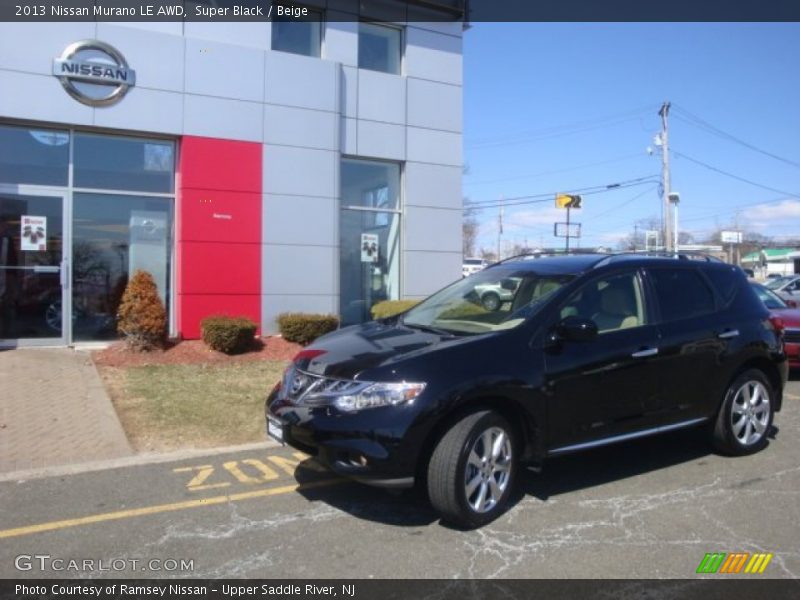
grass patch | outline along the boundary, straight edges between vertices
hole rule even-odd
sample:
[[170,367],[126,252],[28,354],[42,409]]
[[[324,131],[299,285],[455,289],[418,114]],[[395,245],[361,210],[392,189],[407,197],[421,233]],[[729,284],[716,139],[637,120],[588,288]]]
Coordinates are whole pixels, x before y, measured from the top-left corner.
[[224,365],[207,365],[203,364],[142,366],[125,368],[102,368],[102,374],[131,444],[138,451],[158,451],[179,448],[198,448],[238,444],[265,440],[263,406],[267,394],[280,378],[287,363],[283,361],[259,361]]

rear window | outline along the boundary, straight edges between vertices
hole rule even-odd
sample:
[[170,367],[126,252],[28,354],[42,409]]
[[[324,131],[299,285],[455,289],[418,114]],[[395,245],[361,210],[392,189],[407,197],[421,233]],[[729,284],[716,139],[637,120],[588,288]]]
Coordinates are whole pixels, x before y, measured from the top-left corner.
[[714,311],[715,306],[713,293],[700,274],[694,269],[685,268],[681,269],[673,269],[666,268],[651,270],[651,276],[655,289],[663,321],[675,321],[704,315]]
[[726,305],[732,301],[735,295],[741,276],[737,271],[737,267],[727,267],[723,268],[707,269],[703,271]]

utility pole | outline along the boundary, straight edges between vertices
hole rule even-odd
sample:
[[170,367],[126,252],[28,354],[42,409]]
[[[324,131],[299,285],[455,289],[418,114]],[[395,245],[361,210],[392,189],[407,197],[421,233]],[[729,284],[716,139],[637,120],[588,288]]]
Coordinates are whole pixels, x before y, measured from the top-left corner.
[[501,196],[499,207],[498,218],[498,226],[497,249],[497,261],[501,261],[501,239],[503,232],[503,203],[505,197]]
[[570,248],[570,206],[567,206],[566,211],[566,232],[567,234],[565,240],[565,250],[566,254],[569,254]]
[[638,222],[635,222],[634,225],[633,249],[633,252],[636,253],[637,251],[638,229]]
[[665,249],[668,253],[674,250],[673,230],[672,217],[670,207],[670,187],[671,183],[670,179],[669,158],[668,133],[668,116],[670,108],[670,102],[665,101],[662,105],[658,113],[662,121],[662,129],[660,135],[662,159],[662,176],[663,198],[664,224],[664,237]]

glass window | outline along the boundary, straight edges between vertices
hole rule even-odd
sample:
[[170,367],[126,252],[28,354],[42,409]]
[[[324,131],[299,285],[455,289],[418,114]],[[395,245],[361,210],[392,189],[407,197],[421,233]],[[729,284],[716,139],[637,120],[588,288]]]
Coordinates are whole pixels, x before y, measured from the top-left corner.
[[635,273],[625,274],[591,281],[575,293],[560,310],[560,318],[575,316],[590,319],[595,322],[600,334],[636,327],[646,324],[646,315],[642,293]]
[[340,219],[340,309],[343,325],[352,324],[370,320],[370,309],[376,302],[399,298],[399,248],[400,216],[396,211],[399,206],[400,188],[400,168],[399,164],[368,161],[344,160],[341,167],[341,201],[342,209]]
[[789,308],[782,298],[764,286],[756,283],[751,283],[751,286],[755,291],[765,307],[771,310]]
[[307,8],[308,16],[304,17],[280,16],[274,16],[272,23],[272,50],[288,52],[307,56],[320,57],[321,51],[322,12]]
[[462,279],[431,296],[407,312],[402,321],[406,326],[437,330],[456,335],[469,335],[516,328],[543,307],[557,290],[574,278],[568,274],[542,274],[528,270],[514,270],[495,266]]
[[397,210],[399,206],[399,196],[400,168],[399,164],[372,161],[350,160],[343,160],[341,168],[342,194],[342,207],[360,207],[391,210]]
[[0,182],[14,184],[33,184],[63,186],[67,185],[69,161],[69,132],[51,129],[36,129],[21,127],[0,125]]
[[737,267],[727,266],[729,267],[709,269],[705,270],[705,274],[724,301],[726,305],[734,298],[741,278],[741,273]]
[[400,74],[401,50],[401,30],[397,28],[362,22],[359,26],[359,68],[368,69],[393,74]]
[[711,312],[715,309],[714,298],[711,290],[699,274],[693,269],[652,269],[651,275],[658,300],[663,321],[673,321],[703,315]]
[[172,198],[167,198],[87,193],[75,193],[73,209],[73,248],[72,271],[73,315],[73,338],[78,341],[116,338],[116,314],[125,286],[136,269],[148,270],[156,282],[160,297],[167,308],[169,300],[170,253],[172,224]]
[[169,141],[141,139],[76,133],[74,141],[74,187],[169,193],[174,191],[175,154],[173,142]]

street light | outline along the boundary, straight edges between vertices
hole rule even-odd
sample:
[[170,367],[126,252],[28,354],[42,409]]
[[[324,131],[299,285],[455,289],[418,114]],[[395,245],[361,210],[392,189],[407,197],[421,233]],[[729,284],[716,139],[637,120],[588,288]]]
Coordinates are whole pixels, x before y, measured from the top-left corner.
[[669,202],[673,205],[674,215],[673,233],[674,237],[674,249],[677,254],[679,247],[679,239],[678,216],[678,207],[680,200],[680,194],[676,192],[671,192],[668,196]]

